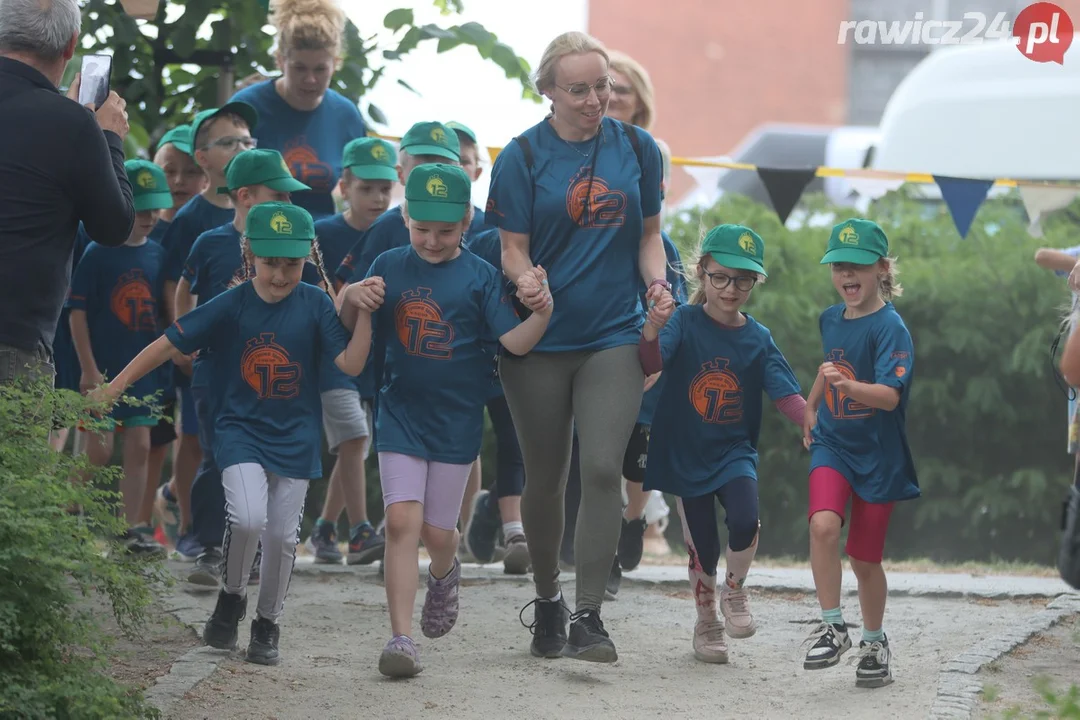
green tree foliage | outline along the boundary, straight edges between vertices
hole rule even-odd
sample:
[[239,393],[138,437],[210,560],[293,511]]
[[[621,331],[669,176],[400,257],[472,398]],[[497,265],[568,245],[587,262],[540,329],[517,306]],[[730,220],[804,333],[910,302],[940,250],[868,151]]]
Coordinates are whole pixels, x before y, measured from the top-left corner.
[[[895,304],[912,333],[916,350],[915,377],[906,424],[923,494],[921,499],[900,504],[893,516],[886,553],[890,558],[928,557],[944,561],[1003,559],[1052,564],[1056,551],[1061,504],[1072,473],[1072,458],[1066,454],[1066,394],[1056,382],[1050,351],[1070,298],[1063,280],[1033,264],[1034,250],[1041,245],[1060,247],[1077,244],[1077,223],[1066,220],[1047,223],[1047,236],[1039,241],[1028,235],[1023,208],[1014,196],[984,204],[967,239],[960,239],[943,204],[920,201],[904,189],[879,201],[867,214],[884,227],[899,265],[904,294]],[[753,227],[766,240],[769,281],[755,289],[746,310],[770,328],[807,394],[823,356],[817,319],[823,309],[840,301],[831,284],[828,268],[819,265],[832,224],[853,215],[851,210],[831,208],[819,197],[804,202],[810,226],[788,231],[767,208],[735,196],[705,211],[676,218],[670,232],[691,267],[700,231],[728,221]],[[763,554],[807,555],[806,521],[808,454],[801,446],[799,430],[777,412],[766,412],[761,439],[760,489]]]
[[[3,570],[0,600],[0,717],[76,719],[136,718],[156,716],[136,691],[120,686],[103,673],[110,641],[90,611],[89,595],[105,596],[123,633],[138,633],[145,620],[145,610],[153,599],[153,585],[165,578],[159,565],[132,560],[122,551],[105,552],[101,537],[115,537],[126,528],[116,514],[116,494],[101,488],[114,484],[120,468],[98,470],[86,486],[68,479],[90,469],[84,458],[53,452],[47,442],[54,417],[66,428],[82,422],[92,429],[101,425],[86,412],[87,402],[75,393],[42,389],[32,392],[0,386],[0,566]],[[68,514],[67,508],[82,507],[83,515]]]
[[[169,128],[189,120],[196,108],[218,105],[218,62],[229,62],[237,80],[255,73],[273,74],[275,66],[271,53],[273,34],[268,24],[266,3],[253,0],[190,0],[184,3],[162,2],[154,20],[138,21],[127,15],[116,0],[87,0],[83,7],[84,53],[105,52],[113,54],[113,87],[127,100],[131,129],[128,146],[129,155],[146,148]],[[440,53],[462,45],[474,47],[481,57],[498,65],[509,78],[521,81],[523,96],[539,99],[530,89],[529,64],[480,24],[416,24],[412,8],[398,8],[385,15],[384,26],[395,32],[396,46],[380,48],[373,32],[362,33],[351,21],[347,22],[343,67],[333,75],[332,87],[356,102],[381,80],[386,65],[371,62],[379,52],[384,60],[397,61],[421,45],[435,42]],[[462,10],[461,0],[434,0],[434,4],[446,17]],[[384,125],[387,119],[381,109],[369,103],[364,108],[369,119]],[[78,57],[69,67],[65,83],[69,83],[79,66]]]

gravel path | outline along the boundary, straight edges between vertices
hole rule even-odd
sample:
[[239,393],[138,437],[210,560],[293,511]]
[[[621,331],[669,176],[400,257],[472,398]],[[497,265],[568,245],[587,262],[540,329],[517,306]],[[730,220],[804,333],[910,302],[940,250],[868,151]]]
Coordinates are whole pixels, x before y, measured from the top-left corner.
[[[856,690],[853,667],[843,663],[832,670],[809,672],[802,670],[800,645],[820,616],[813,595],[750,590],[759,630],[754,638],[730,642],[731,662],[725,666],[704,665],[693,658],[691,644],[694,609],[686,586],[625,584],[617,601],[604,604],[604,619],[621,655],[613,665],[598,665],[562,659],[541,661],[528,655],[529,632],[518,623],[518,611],[533,597],[528,581],[467,573],[461,595],[462,615],[452,634],[434,641],[419,637],[425,671],[411,681],[389,681],[377,673],[377,657],[390,633],[384,591],[372,569],[299,567],[290,589],[281,637],[282,664],[272,668],[255,666],[216,651],[201,651],[196,660],[219,663],[209,676],[165,709],[164,717],[180,720],[271,718],[577,718],[733,717],[747,714],[763,718],[926,717],[936,695],[941,666],[977,642],[999,635],[1045,606],[1046,600],[940,599],[914,595],[890,599],[885,626],[894,648],[894,685],[878,690]],[[175,611],[186,623],[202,623],[213,608],[214,594],[189,594],[181,584],[173,597]],[[843,598],[848,623],[859,624],[858,600]],[[564,582],[564,593],[573,597],[573,579]],[[247,622],[241,628],[241,645],[247,641]],[[415,624],[419,636],[419,599]]]

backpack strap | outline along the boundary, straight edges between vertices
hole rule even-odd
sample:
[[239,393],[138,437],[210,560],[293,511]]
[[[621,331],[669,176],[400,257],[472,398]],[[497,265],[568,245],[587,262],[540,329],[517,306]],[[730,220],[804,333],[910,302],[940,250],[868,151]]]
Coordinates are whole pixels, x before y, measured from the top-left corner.
[[534,164],[534,159],[530,142],[523,136],[517,136],[513,139],[519,146],[523,154],[525,162],[527,168],[531,171]]
[[639,167],[643,167],[642,147],[641,145],[640,138],[634,125],[620,121],[630,141],[638,161]]

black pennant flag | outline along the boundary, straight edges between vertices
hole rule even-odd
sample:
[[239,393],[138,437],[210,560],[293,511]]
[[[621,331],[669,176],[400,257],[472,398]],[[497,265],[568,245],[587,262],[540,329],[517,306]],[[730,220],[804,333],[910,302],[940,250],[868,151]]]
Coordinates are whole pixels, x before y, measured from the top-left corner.
[[782,224],[785,223],[806,188],[816,175],[816,168],[802,169],[782,169],[757,167],[757,172],[765,187],[774,209]]

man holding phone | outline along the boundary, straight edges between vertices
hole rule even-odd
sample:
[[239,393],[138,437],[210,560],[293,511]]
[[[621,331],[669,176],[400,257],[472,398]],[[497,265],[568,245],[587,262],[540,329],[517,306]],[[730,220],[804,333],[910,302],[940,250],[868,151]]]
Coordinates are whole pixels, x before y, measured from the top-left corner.
[[120,246],[127,240],[135,220],[132,192],[124,165],[123,141],[129,128],[123,99],[110,91],[99,107],[80,107],[78,77],[65,98],[56,90],[79,39],[81,20],[78,0],[3,0],[0,4],[0,386],[24,378],[53,378],[52,343],[58,318],[69,287],[72,252],[80,220],[92,239],[103,245]]

